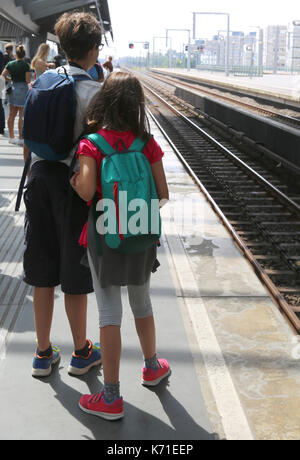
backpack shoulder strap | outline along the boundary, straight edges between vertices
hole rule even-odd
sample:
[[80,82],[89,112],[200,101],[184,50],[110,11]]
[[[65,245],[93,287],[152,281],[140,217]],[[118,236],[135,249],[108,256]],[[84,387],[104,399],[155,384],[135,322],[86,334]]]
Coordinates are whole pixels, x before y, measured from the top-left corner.
[[82,81],[93,80],[90,77],[90,76],[82,74],[79,74],[71,76],[69,75],[69,78],[72,77],[73,80],[76,81]]
[[136,138],[133,142],[129,148],[129,150],[137,151],[138,152],[142,152],[148,143],[148,141],[145,141],[140,138]]
[[94,144],[104,155],[110,155],[115,153],[115,151],[113,148],[106,140],[103,136],[97,133],[93,133],[84,137]]

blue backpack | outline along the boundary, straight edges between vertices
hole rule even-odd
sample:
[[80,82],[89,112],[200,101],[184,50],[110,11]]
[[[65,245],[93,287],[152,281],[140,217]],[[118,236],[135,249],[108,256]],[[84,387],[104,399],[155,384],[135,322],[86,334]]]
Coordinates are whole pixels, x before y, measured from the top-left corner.
[[[70,76],[63,67],[64,73],[53,70],[45,71],[35,82],[27,94],[25,102],[24,111],[23,136],[25,145],[33,152],[45,160],[52,161],[58,161],[66,159],[74,145],[74,126],[76,114],[76,81],[91,80],[88,76],[83,74]],[[31,160],[31,153],[26,160],[19,188],[16,202],[15,211],[19,211],[23,190]]]
[[49,70],[42,74],[35,82],[32,87],[28,92],[25,102],[24,113],[23,136],[25,145],[33,152],[42,158],[49,161],[58,161],[67,158],[74,144],[73,140],[74,134],[74,127],[76,112],[76,81],[91,80],[87,75],[76,75],[72,76],[68,75],[65,69],[63,73],[56,70]]

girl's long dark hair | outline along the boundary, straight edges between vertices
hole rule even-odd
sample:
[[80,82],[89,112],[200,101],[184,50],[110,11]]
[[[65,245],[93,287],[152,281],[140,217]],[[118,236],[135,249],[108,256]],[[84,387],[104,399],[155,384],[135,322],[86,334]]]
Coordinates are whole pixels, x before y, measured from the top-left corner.
[[151,138],[149,122],[145,110],[145,96],[140,82],[133,74],[125,72],[113,72],[106,80],[102,88],[92,100],[86,113],[84,130],[85,134],[93,133],[102,128],[113,129],[117,131],[124,131],[131,130],[135,136],[147,141]]

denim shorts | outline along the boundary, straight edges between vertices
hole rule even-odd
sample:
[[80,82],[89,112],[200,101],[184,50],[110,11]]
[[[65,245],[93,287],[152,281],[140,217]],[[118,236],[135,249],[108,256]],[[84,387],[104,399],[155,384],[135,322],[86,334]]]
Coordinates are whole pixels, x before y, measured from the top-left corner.
[[12,90],[11,91],[8,95],[8,100],[9,104],[10,104],[17,107],[24,107],[26,97],[28,90],[28,84],[25,82],[14,82],[12,86]]

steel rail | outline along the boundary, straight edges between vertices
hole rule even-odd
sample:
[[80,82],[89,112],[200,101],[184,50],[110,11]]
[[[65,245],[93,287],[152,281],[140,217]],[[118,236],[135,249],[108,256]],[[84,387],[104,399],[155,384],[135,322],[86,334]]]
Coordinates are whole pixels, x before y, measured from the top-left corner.
[[239,158],[215,139],[203,129],[197,125],[192,121],[180,112],[167,101],[145,84],[143,83],[144,87],[153,94],[163,103],[178,116],[182,119],[191,127],[197,132],[200,133],[213,144],[222,152],[228,156],[241,167],[247,172],[251,174],[259,183],[263,185],[275,196],[280,200],[287,206],[292,210],[300,215],[300,206],[295,202],[278,189]]
[[[217,98],[239,105],[243,107],[246,107],[254,111],[262,112],[273,117],[277,117],[281,119],[290,123],[295,124],[300,127],[300,119],[289,116],[273,110],[251,104],[251,103],[238,100],[233,97],[228,96],[215,93],[213,90],[205,89],[201,88],[201,83],[196,83],[194,84],[177,79],[182,85]],[[163,82],[170,82],[174,85],[176,82],[176,77],[170,76],[172,75],[167,75],[165,80],[156,76],[155,78]]]
[[240,250],[250,263],[256,274],[262,282],[279,308],[286,316],[297,332],[300,332],[300,320],[296,314],[283,297],[276,286],[257,261],[254,256],[232,226],[220,208],[203,185],[195,173],[184,158],[166,132],[152,113],[148,107],[147,112],[158,127],[171,146],[179,160],[183,165],[185,169],[192,178],[197,186],[204,195],[212,208],[221,220]]

